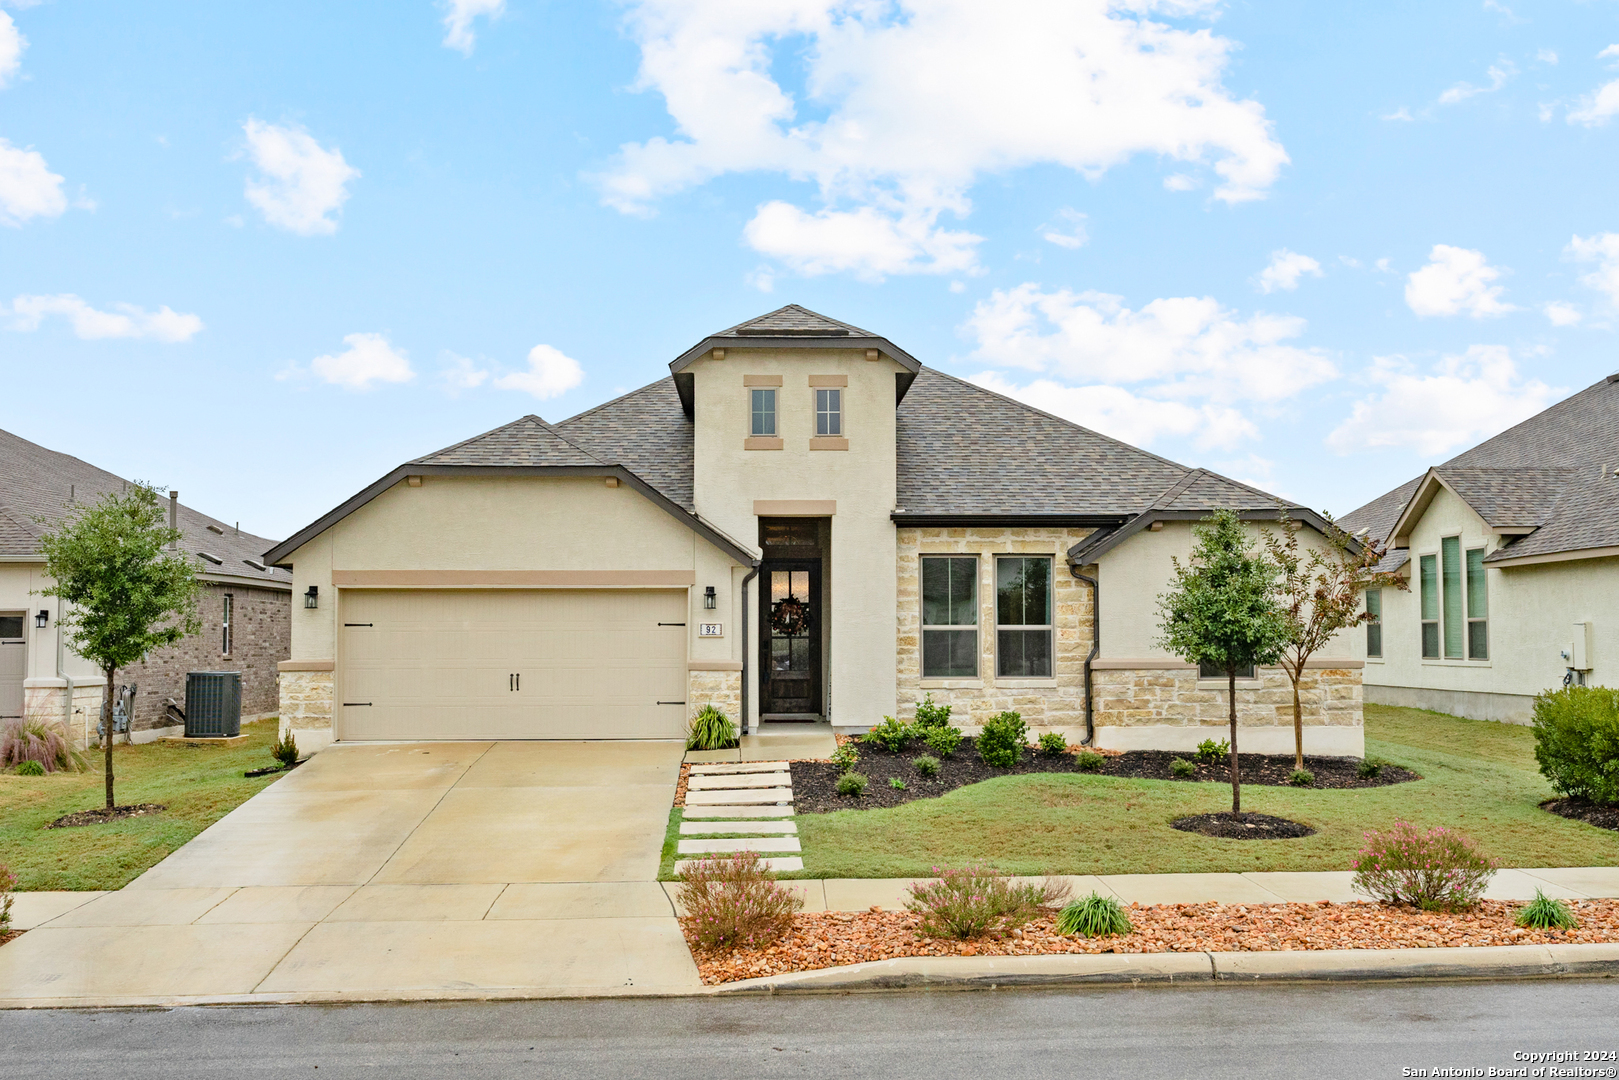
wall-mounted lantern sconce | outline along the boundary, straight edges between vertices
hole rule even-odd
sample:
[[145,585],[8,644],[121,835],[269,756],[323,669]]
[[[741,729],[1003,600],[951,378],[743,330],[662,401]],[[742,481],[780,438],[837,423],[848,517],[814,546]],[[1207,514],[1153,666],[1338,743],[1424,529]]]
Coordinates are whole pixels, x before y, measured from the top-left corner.
[[49,613],[47,609],[40,609],[35,617],[36,628],[43,629],[47,627],[49,619]]
[[717,598],[715,586],[707,586],[703,596],[703,602],[705,610],[714,610],[717,605]]
[[304,595],[305,606],[308,610],[318,608],[318,587],[312,584],[306,591]]

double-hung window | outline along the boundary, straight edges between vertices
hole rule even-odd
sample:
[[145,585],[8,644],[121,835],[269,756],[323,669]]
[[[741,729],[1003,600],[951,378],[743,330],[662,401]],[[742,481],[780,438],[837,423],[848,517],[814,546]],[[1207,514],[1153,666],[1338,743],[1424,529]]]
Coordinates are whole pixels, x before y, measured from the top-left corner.
[[1486,573],[1483,561],[1486,552],[1484,548],[1477,548],[1466,551],[1466,594],[1468,659],[1489,660]]
[[1459,537],[1446,537],[1441,540],[1442,595],[1444,616],[1443,632],[1444,648],[1443,654],[1446,659],[1463,659],[1464,619],[1464,598],[1462,582],[1462,561]]
[[1001,677],[1051,677],[1053,673],[1052,656],[1052,558],[1048,556],[1002,556],[996,558],[997,675]]
[[[1224,679],[1228,678],[1226,672],[1217,666],[1207,662],[1199,662],[1199,680]],[[1255,679],[1257,674],[1255,665],[1249,665],[1237,670],[1235,674],[1238,679]]]
[[843,435],[842,426],[841,389],[817,388],[815,392],[816,404],[816,436],[839,436]]
[[973,556],[924,556],[921,560],[922,594],[922,673],[924,678],[972,678],[977,676],[978,631],[977,575],[978,559]]
[[222,654],[228,656],[232,653],[233,621],[233,596],[227,593],[223,597],[222,620]]
[[1436,555],[1428,554],[1419,557],[1421,637],[1422,658],[1438,658],[1440,653],[1438,571]]
[[1366,653],[1368,657],[1382,658],[1381,589],[1368,589],[1365,594],[1366,613],[1368,617],[1366,621]]
[[774,437],[777,433],[777,391],[773,388],[754,388],[750,390],[751,419],[750,434],[755,437]]

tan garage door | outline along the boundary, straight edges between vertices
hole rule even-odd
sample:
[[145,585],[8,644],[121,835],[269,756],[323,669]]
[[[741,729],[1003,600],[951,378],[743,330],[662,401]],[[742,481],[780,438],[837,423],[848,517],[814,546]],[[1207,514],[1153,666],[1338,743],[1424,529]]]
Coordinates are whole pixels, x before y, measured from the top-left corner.
[[571,739],[679,738],[684,734],[686,671],[686,594],[682,591],[602,590],[344,590],[340,605],[341,634],[338,737],[344,740]]

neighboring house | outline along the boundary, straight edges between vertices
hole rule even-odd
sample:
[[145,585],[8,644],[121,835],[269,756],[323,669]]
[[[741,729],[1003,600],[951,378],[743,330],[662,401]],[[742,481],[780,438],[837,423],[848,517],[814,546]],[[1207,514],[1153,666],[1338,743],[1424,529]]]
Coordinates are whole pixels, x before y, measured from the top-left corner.
[[1344,517],[1343,527],[1387,542],[1391,550],[1382,565],[1408,580],[1410,592],[1387,589],[1367,593],[1368,608],[1379,618],[1366,628],[1366,700],[1432,709],[1467,717],[1528,723],[1535,694],[1567,683],[1619,685],[1619,374],[1612,375]]
[[[1192,547],[1191,525],[1219,506],[1274,520],[1276,498],[1204,470],[1186,468],[925,367],[886,339],[793,305],[708,337],[670,363],[671,376],[553,426],[532,415],[401,466],[269,552],[265,560],[294,570],[293,656],[282,668],[282,722],[308,751],[333,740],[680,737],[691,713],[710,701],[742,723],[808,721],[861,730],[933,693],[967,727],[1012,708],[1033,725],[1083,739],[1090,719],[1098,746],[1189,748],[1225,730],[1224,678],[1208,678],[1157,648],[1157,598]],[[1363,750],[1356,634],[1311,669],[1305,696],[1310,752],[1358,755]],[[1247,748],[1277,752],[1292,749],[1291,691],[1282,672],[1267,668],[1238,683]],[[1322,519],[1295,506],[1293,516],[1320,529]]]
[[[66,721],[79,744],[95,741],[105,679],[94,666],[65,648],[59,635],[61,600],[37,594],[48,585],[38,538],[73,506],[91,503],[128,485],[125,480],[81,461],[0,430],[0,717],[23,715]],[[234,526],[179,504],[171,491],[170,518],[184,534],[179,547],[193,557],[204,585],[199,599],[200,633],[116,673],[119,684],[137,687],[131,735],[139,743],[167,733],[166,703],[170,698],[184,706],[186,672],[193,670],[241,671],[244,720],[276,714],[276,664],[288,655],[291,575],[263,564],[262,553],[273,541],[243,533]]]

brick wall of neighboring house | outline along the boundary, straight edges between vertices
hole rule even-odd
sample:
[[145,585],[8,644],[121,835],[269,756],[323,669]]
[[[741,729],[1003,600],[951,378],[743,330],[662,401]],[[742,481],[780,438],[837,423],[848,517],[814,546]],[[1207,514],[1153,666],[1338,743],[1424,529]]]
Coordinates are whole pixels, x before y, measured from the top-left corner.
[[[242,678],[242,711],[243,719],[273,715],[278,711],[277,664],[290,656],[290,592],[226,584],[204,583],[197,603],[202,628],[199,634],[150,655],[144,663],[118,672],[118,684],[136,683],[138,690],[133,728],[140,730],[168,726],[164,706],[169,697],[184,706],[186,674],[191,671],[240,671]],[[229,593],[233,600],[232,653],[223,654],[223,598]]]

